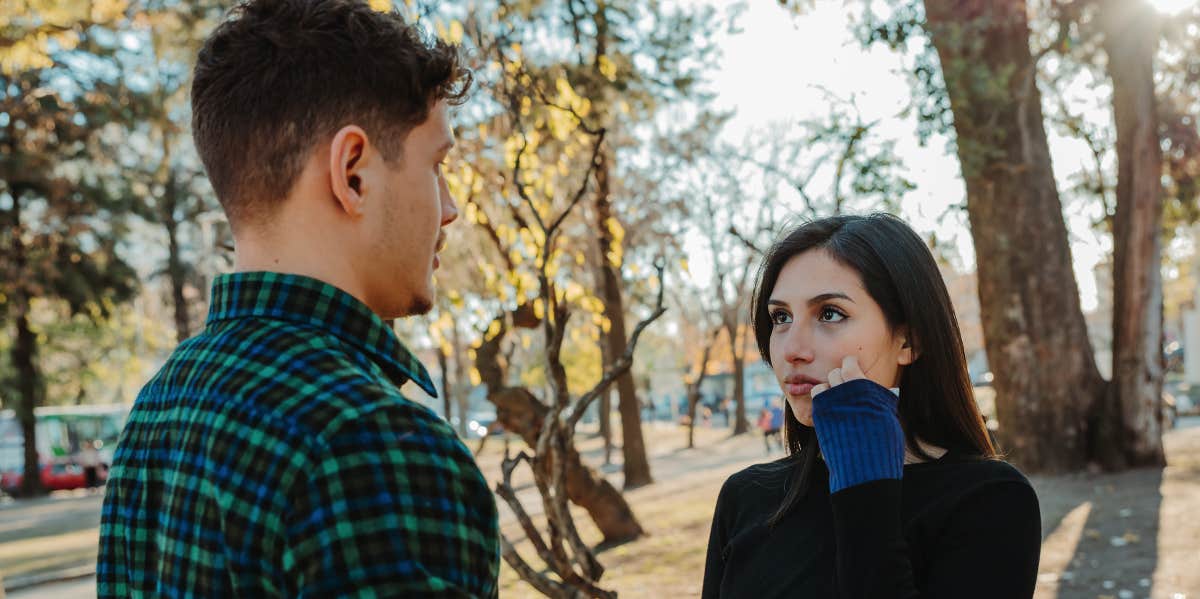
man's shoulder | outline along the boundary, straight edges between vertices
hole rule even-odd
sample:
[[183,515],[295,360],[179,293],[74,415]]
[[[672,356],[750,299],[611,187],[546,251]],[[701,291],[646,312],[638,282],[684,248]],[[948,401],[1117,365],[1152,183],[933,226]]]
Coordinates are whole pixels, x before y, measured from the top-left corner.
[[407,398],[368,357],[323,330],[283,321],[242,319],[218,324],[181,344],[141,392],[135,412],[188,403],[194,418],[205,418],[215,411],[236,422],[248,422],[260,427],[270,423],[272,428],[300,441],[320,443],[321,439],[354,429],[353,423],[373,415],[383,415],[372,420],[390,423],[396,430],[427,429],[434,434],[455,434],[431,409]]
[[376,395],[387,391],[371,389],[380,386],[381,374],[361,351],[344,343],[331,333],[315,327],[284,321],[264,319],[241,319],[219,323],[181,344],[172,354],[147,386],[147,392],[163,386],[174,388],[185,387],[188,392],[262,396],[275,392],[285,393],[288,397],[301,398],[317,395],[338,396],[349,390]]

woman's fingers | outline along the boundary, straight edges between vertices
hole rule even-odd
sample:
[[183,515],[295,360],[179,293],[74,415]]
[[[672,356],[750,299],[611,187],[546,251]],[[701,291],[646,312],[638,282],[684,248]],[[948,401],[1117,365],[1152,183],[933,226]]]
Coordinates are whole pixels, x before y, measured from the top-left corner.
[[842,384],[847,381],[866,378],[864,373],[858,363],[857,357],[852,355],[844,357],[841,368],[836,368],[830,371],[827,378],[829,384],[820,384],[813,387],[811,393],[814,397],[820,393],[831,388]]
[[827,378],[829,386],[833,387],[843,383],[844,381],[842,370],[836,368],[829,372]]
[[851,355],[844,357],[842,367],[839,371],[839,375],[841,378],[841,382],[858,379],[865,378],[865,374],[861,368],[856,356]]

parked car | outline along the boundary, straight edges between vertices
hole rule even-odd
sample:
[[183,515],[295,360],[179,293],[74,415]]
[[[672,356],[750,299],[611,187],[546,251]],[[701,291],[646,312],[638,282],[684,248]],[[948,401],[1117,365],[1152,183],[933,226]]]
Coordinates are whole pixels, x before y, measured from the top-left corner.
[[[84,469],[77,464],[62,462],[43,462],[41,472],[42,485],[48,490],[67,490],[84,488],[88,485]],[[15,494],[23,482],[24,474],[22,470],[8,470],[0,474],[0,486],[6,493]],[[107,468],[102,467],[99,471],[99,480],[102,484],[107,479]]]

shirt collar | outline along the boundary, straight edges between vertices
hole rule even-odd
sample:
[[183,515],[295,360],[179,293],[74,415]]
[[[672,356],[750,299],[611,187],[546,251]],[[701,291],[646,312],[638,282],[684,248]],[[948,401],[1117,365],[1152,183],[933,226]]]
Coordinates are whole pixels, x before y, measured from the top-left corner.
[[330,332],[341,340],[362,350],[375,361],[398,387],[411,380],[432,397],[437,397],[437,392],[426,369],[399,340],[391,328],[364,304],[350,294],[322,281],[301,275],[270,272],[240,272],[220,275],[213,282],[208,324],[240,318],[265,318],[288,321],[318,328]]

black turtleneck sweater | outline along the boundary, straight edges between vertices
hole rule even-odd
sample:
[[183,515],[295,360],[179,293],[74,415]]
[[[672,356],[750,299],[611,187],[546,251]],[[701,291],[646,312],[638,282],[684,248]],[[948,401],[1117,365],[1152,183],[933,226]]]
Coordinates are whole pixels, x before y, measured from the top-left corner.
[[720,491],[709,541],[702,595],[704,599],[725,598],[915,599],[920,598],[1026,599],[1032,596],[1036,580],[1041,541],[1038,499],[1026,478],[1006,462],[965,457],[952,452],[935,461],[904,466],[902,480],[875,480],[829,494],[829,471],[821,459],[814,465],[812,485],[806,498],[772,529],[765,522],[782,503],[788,480],[797,467],[789,458],[749,467],[731,476]]

